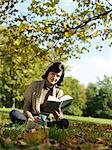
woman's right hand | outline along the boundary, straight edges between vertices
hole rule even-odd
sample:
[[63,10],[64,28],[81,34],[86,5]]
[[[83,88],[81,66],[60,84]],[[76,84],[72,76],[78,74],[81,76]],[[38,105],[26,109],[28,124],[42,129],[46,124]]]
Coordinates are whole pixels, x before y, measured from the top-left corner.
[[59,110],[55,110],[53,113],[54,116],[57,121],[61,119],[63,117],[63,113],[62,113],[61,109],[57,109]]

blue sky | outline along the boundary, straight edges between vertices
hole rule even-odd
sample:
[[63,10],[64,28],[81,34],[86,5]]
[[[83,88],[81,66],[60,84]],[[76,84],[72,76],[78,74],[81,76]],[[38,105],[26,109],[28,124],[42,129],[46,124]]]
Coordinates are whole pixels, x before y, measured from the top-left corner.
[[[74,59],[70,59],[67,63],[70,67],[69,71],[66,71],[66,76],[73,76],[74,78],[79,80],[81,84],[86,85],[91,82],[94,83],[98,81],[98,77],[101,81],[103,79],[104,75],[108,76],[112,76],[112,47],[111,49],[108,45],[108,40],[104,45],[104,47],[101,52],[98,52],[93,46],[91,49],[89,53],[84,53],[86,54],[81,55],[81,59],[79,60]],[[72,0],[61,0],[59,4],[62,7],[69,12],[72,12],[73,8],[76,7],[76,4],[73,3]],[[31,1],[32,0],[28,0],[22,7],[18,6],[19,7],[21,12],[24,13],[26,13],[26,5],[28,5]],[[97,42],[101,43],[101,41],[97,41],[97,40],[93,43]]]
[[[92,47],[89,53],[86,53],[81,55],[81,59],[79,60],[74,59],[70,59],[67,64],[67,65],[71,66],[70,67],[69,71],[66,71],[66,76],[71,76],[79,80],[81,84],[86,85],[91,82],[94,83],[98,81],[98,77],[101,81],[104,77],[104,75],[108,76],[112,76],[112,47],[111,49],[108,45],[108,41],[106,42],[105,42],[104,46],[101,52],[100,52],[95,49],[95,47]],[[69,12],[73,12],[72,11],[76,4],[73,3],[72,0],[68,0],[65,4],[65,0],[61,0],[60,4],[63,8]],[[98,40],[100,41],[95,40],[94,43],[95,44],[96,42],[101,43],[102,41]]]
[[86,53],[82,55],[80,60],[72,59],[69,60],[67,64],[70,66],[70,70],[68,71],[66,71],[66,76],[71,76],[79,80],[81,84],[86,85],[91,82],[94,83],[98,81],[98,77],[101,81],[104,77],[104,75],[108,76],[112,76],[112,52],[111,48],[108,48],[108,46],[101,50],[103,51],[99,52],[93,49],[94,50],[92,50],[88,53]]

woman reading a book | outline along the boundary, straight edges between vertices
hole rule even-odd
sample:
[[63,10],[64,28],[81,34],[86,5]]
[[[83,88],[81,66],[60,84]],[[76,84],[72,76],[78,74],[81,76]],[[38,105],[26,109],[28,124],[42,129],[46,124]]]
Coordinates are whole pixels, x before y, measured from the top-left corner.
[[[49,115],[49,113],[44,112],[44,111],[49,94],[59,99],[63,96],[63,92],[59,87],[63,81],[64,75],[64,67],[61,62],[56,62],[50,66],[42,77],[43,79],[39,81],[33,81],[26,90],[24,94],[24,103],[23,110],[25,115],[27,119],[30,119],[35,122],[38,121],[35,116],[40,116],[45,118],[46,119]],[[51,122],[47,122],[47,126],[50,127],[55,125],[56,126],[60,128],[67,128],[69,124],[68,120],[66,119],[62,119],[63,114],[60,108],[56,110],[55,110],[51,113],[54,115],[55,121]],[[12,115],[11,113],[10,116]],[[12,113],[14,113],[13,111]],[[14,117],[14,114],[13,115]]]

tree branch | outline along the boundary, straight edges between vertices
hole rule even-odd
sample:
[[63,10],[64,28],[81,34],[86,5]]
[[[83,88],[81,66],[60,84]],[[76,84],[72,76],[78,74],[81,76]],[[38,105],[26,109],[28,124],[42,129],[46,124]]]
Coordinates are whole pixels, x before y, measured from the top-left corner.
[[111,7],[112,5],[108,0],[107,0],[106,1]]
[[112,9],[110,10],[98,15],[88,19],[88,20],[82,23],[74,28],[70,28],[62,32],[54,32],[59,34],[59,36],[58,40],[53,44],[55,45],[53,45],[50,47],[49,47],[47,51],[48,51],[54,47],[55,47],[58,42],[59,42],[59,37],[60,38],[62,33],[63,35],[66,31],[67,32],[71,30],[75,30],[74,33],[76,33],[77,29],[78,29],[85,26],[86,24],[94,20],[96,20],[100,18],[102,16],[106,15],[112,11]]
[[112,10],[112,9],[108,11],[93,17],[88,19],[88,20],[84,22],[76,27],[74,28],[77,29],[84,26],[88,23],[94,20],[96,20],[100,18],[100,17],[105,15],[111,12]]
[[102,16],[104,16],[110,13],[111,11],[112,13],[112,9],[110,10],[98,15],[91,18],[90,18],[84,22],[83,22],[77,26],[73,28],[66,29],[65,31],[61,32],[56,32],[54,33],[58,33],[65,34],[63,33],[67,32],[71,30],[75,30],[74,33],[76,33],[77,29],[78,29],[85,26],[86,24],[94,20],[96,20],[100,18]]

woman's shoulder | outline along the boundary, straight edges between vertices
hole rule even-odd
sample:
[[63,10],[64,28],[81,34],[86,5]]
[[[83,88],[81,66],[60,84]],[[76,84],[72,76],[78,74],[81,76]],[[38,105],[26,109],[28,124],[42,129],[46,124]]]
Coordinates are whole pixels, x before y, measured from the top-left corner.
[[35,80],[33,81],[32,81],[31,85],[34,86],[35,86],[44,82],[43,80]]

